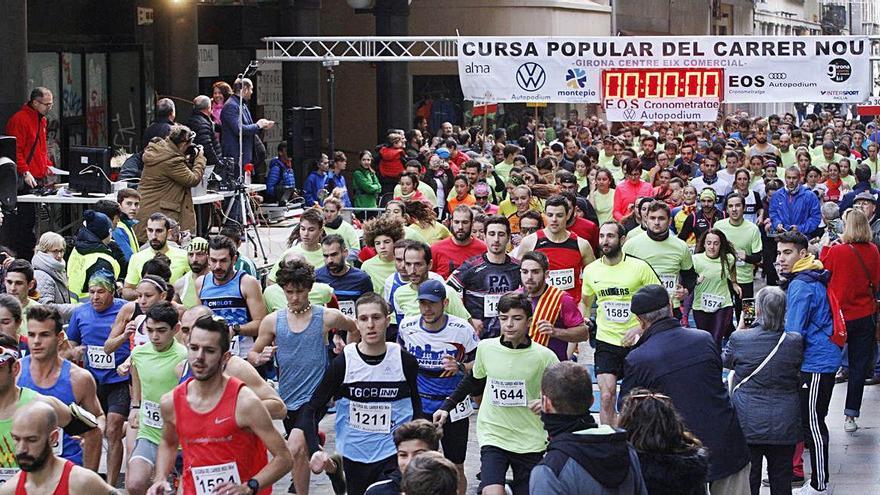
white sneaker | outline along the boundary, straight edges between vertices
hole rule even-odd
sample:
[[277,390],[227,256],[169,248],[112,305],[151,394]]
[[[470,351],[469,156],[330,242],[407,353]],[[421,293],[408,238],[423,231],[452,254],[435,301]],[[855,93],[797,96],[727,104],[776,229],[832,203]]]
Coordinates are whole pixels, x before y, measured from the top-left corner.
[[844,428],[845,432],[850,433],[855,432],[859,428],[854,417],[845,416]]
[[792,491],[792,495],[830,495],[830,492],[827,490],[817,490],[812,487],[808,481],[806,484],[798,489]]

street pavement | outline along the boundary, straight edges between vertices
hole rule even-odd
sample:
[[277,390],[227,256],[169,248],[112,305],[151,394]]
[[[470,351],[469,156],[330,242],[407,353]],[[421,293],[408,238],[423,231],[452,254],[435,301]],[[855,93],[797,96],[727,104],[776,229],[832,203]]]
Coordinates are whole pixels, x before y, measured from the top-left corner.
[[[835,386],[827,420],[830,437],[830,451],[829,455],[830,483],[827,495],[880,495],[880,472],[877,468],[880,463],[880,417],[877,413],[880,409],[880,385],[866,387],[862,407],[863,416],[858,420],[859,430],[853,433],[845,433],[843,427],[843,412],[846,393],[846,383]],[[465,464],[465,470],[468,481],[468,494],[475,494],[479,483],[476,476],[479,471],[479,448],[476,441],[475,424],[475,416],[471,418],[468,454]],[[328,478],[322,474],[312,476],[311,494],[322,495],[333,494]],[[336,416],[327,416],[321,423],[321,429],[327,433],[327,448],[333,451],[333,422]],[[276,485],[275,494],[284,494],[290,482],[285,480]],[[809,455],[805,452],[805,470],[809,471]],[[594,417],[598,420],[597,406],[593,406]],[[769,495],[769,488],[763,487],[761,493]],[[594,396],[598,397],[598,389],[594,386]]]

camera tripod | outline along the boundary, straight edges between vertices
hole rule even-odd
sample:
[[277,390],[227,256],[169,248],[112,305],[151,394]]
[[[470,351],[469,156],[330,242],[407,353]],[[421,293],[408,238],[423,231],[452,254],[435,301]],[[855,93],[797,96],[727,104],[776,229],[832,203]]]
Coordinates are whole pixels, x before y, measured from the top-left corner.
[[[254,251],[254,256],[261,254],[264,265],[268,263],[268,259],[259,231],[259,223],[255,212],[246,186],[243,182],[243,180],[240,176],[235,182],[232,195],[228,206],[222,212],[222,220],[239,224],[246,241],[244,242],[252,244]],[[240,218],[231,218],[231,213],[237,201],[241,206],[241,214]]]

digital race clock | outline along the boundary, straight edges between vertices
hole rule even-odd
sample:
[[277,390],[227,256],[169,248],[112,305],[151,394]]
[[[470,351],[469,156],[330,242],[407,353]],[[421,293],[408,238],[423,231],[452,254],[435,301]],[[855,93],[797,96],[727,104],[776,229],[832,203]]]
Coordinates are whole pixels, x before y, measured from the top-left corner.
[[609,69],[603,71],[602,86],[602,99],[652,99],[675,98],[693,98],[723,100],[723,69],[686,69],[670,68],[668,69]]

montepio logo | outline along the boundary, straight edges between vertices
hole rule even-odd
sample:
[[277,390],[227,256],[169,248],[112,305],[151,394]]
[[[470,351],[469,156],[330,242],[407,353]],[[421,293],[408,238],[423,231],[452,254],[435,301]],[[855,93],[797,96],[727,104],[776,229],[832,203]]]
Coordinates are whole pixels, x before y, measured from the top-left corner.
[[581,89],[586,86],[587,74],[585,70],[581,68],[571,68],[567,70],[565,78],[566,78],[566,83],[569,88],[576,89]]

